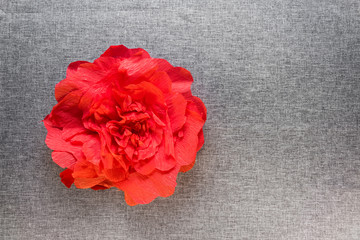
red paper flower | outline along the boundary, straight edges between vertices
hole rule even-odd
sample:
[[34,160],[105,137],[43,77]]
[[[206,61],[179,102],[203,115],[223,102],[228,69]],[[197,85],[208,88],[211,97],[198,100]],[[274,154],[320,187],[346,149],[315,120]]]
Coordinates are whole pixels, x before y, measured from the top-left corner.
[[111,187],[116,187],[124,191],[126,201],[129,205],[146,204],[159,196],[167,197],[173,194],[176,184],[177,175],[179,171],[185,172],[191,169],[194,164],[197,151],[202,147],[204,140],[202,128],[206,119],[206,109],[202,101],[191,94],[191,86],[193,79],[189,71],[180,67],[174,67],[164,59],[151,58],[144,49],[129,49],[122,45],[111,47],[94,62],[77,61],[69,65],[65,79],[55,86],[55,97],[58,102],[43,121],[48,131],[45,143],[53,150],[52,160],[65,170],[60,174],[61,180],[68,188],[74,183],[77,188],[107,189]]

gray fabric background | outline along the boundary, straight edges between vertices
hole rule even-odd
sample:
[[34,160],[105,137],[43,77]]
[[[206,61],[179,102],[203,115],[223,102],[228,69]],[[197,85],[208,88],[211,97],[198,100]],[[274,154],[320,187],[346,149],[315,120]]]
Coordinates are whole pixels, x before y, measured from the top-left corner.
[[[290,0],[170,1],[110,1],[48,0],[28,1],[0,0],[1,112],[1,239],[347,239],[360,239],[360,1],[350,0]],[[158,199],[148,205],[130,207],[125,204],[122,193],[114,189],[103,191],[82,190],[64,187],[58,176],[61,169],[51,161],[51,152],[44,144],[46,132],[40,121],[48,114],[55,103],[53,90],[56,83],[64,78],[67,65],[76,60],[92,61],[110,46],[119,44],[146,49],[153,57],[166,58],[174,65],[187,68],[194,75],[193,93],[203,99],[208,109],[208,120],[204,128],[206,143],[198,154],[196,166],[189,172],[180,175],[174,196]]]

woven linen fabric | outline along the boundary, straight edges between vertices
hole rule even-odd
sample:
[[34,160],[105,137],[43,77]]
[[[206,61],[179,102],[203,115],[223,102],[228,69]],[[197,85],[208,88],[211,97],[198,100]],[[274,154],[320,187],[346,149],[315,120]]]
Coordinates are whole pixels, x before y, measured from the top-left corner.
[[[0,0],[0,63],[1,191],[1,239],[241,239],[360,239],[360,3],[356,0],[230,0],[208,1],[186,0],[182,1],[52,0]],[[46,131],[41,121],[50,111],[55,102],[54,85],[64,78],[68,64],[77,60],[93,61],[111,45],[121,44],[131,48],[142,47],[154,57],[168,59],[174,66],[181,66],[191,71],[195,80],[192,86],[193,94],[202,98],[208,110],[208,119],[204,127],[205,145],[197,156],[197,162],[191,171],[179,175],[174,195],[168,198],[158,198],[149,204],[130,207],[125,203],[123,193],[114,189],[98,191],[67,188],[60,182],[59,173],[63,170],[51,161],[51,152],[44,143]]]

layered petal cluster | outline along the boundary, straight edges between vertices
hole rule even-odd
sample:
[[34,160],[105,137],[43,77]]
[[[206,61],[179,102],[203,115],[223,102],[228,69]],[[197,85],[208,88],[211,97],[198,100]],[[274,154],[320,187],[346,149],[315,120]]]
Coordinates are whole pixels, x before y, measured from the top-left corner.
[[129,49],[122,45],[111,47],[92,63],[83,61],[71,63],[67,70],[66,78],[55,86],[55,96],[58,103],[53,108],[51,112],[43,121],[48,132],[45,142],[52,151],[52,160],[65,170],[60,173],[61,180],[68,188],[73,184],[78,188],[107,189],[113,186],[125,192],[125,201],[130,205],[147,204],[157,197],[167,197],[174,193],[178,171],[186,172],[194,165],[197,151],[202,147],[204,140],[202,128],[206,119],[206,108],[200,99],[192,95],[190,88],[193,80],[189,71],[180,67],[174,67],[164,59],[153,58],[143,49]]

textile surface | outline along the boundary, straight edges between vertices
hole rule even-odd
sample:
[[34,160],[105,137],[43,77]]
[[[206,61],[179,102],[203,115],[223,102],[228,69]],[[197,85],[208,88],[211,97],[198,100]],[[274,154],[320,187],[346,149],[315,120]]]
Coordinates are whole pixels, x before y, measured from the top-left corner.
[[[0,0],[0,60],[1,194],[1,239],[347,239],[360,239],[360,2],[355,0],[286,0],[152,1],[28,0]],[[204,127],[205,145],[199,153],[193,170],[179,175],[175,194],[168,198],[160,198],[147,205],[128,207],[123,198],[123,193],[113,189],[102,191],[68,189],[60,182],[59,173],[63,170],[51,161],[51,151],[44,143],[46,131],[41,121],[55,104],[54,85],[64,78],[68,64],[77,60],[93,61],[111,45],[121,45],[131,48],[142,47],[153,57],[168,59],[172,65],[186,67],[194,76],[193,94],[201,98],[208,108],[208,119]]]

